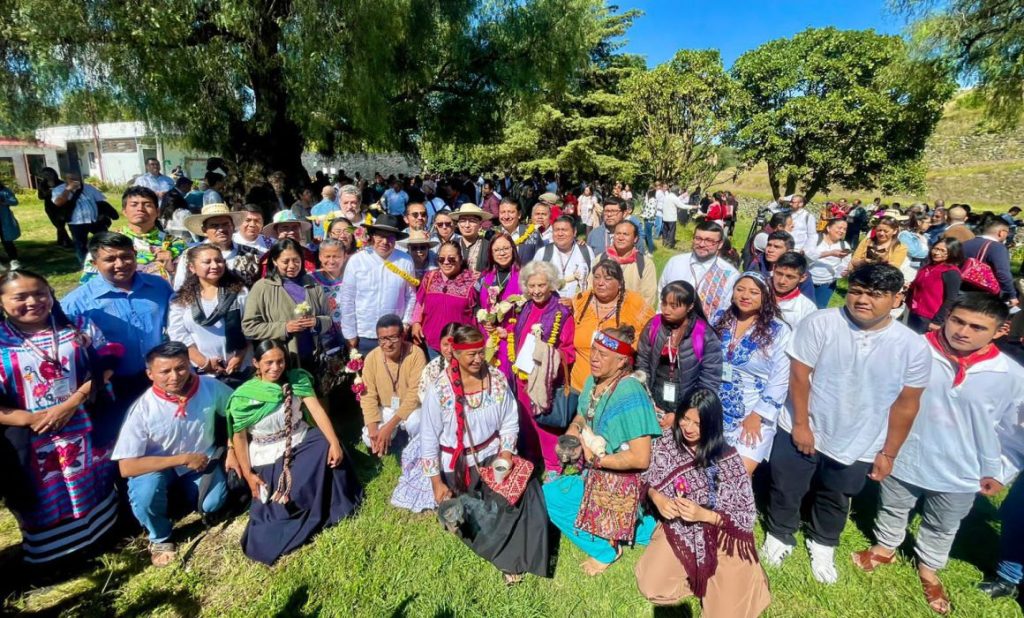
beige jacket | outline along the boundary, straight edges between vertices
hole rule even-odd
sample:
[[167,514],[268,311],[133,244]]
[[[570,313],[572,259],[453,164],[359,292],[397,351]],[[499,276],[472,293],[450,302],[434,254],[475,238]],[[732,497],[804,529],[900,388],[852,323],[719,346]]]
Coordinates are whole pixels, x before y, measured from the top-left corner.
[[[289,367],[300,367],[316,374],[309,358],[299,360],[298,352],[298,341],[286,330],[286,323],[297,317],[294,312],[296,305],[276,276],[270,276],[255,282],[246,301],[242,324],[243,331],[246,337],[256,342],[269,339],[276,339],[286,342],[289,352]],[[322,350],[322,336],[330,331],[333,324],[323,288],[307,274],[302,281],[306,291],[306,303],[310,305],[311,315],[317,318],[313,339],[316,352]]]

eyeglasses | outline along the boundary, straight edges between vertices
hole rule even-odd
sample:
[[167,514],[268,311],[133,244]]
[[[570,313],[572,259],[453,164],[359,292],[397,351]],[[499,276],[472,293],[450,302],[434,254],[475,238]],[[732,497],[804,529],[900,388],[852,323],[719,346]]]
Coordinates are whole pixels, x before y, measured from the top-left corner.
[[713,245],[718,244],[723,241],[721,239],[717,239],[701,238],[698,237],[693,239],[693,245]]
[[460,262],[460,258],[456,256],[443,256],[438,258],[438,264],[456,264]]
[[511,253],[512,249],[511,247],[497,247],[493,249],[493,252],[497,254],[500,253]]
[[442,228],[449,228],[453,227],[453,223],[451,222],[435,222],[435,227]]

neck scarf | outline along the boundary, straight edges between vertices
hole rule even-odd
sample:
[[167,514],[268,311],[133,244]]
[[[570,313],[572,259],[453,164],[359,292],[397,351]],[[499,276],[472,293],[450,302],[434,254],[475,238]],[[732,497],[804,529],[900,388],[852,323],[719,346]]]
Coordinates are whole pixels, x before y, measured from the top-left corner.
[[[227,416],[229,432],[234,434],[249,428],[277,410],[286,397],[280,384],[264,381],[258,378],[252,378],[236,389],[229,399],[227,407]],[[302,397],[315,396],[311,374],[301,369],[290,369],[285,376],[293,394]]]
[[192,308],[192,317],[196,324],[203,327],[212,327],[223,318],[227,352],[232,353],[244,349],[247,344],[241,325],[241,312],[237,304],[237,292],[233,292],[221,287],[218,290],[218,304],[209,315],[204,312],[201,299],[197,298]]
[[628,253],[624,256],[620,256],[613,247],[606,252],[605,256],[621,265],[636,263],[638,249],[635,247]]
[[779,302],[791,300],[795,298],[801,294],[800,286],[799,285],[785,295],[780,295],[776,293],[776,300]]
[[198,390],[200,379],[193,374],[190,378],[190,382],[183,394],[179,395],[170,393],[153,384],[152,388],[154,393],[158,398],[172,403],[176,403],[177,407],[174,413],[174,418],[185,419],[187,415],[187,406],[190,400],[194,397]]
[[999,355],[999,349],[992,343],[966,356],[959,356],[955,354],[945,337],[944,333],[941,329],[936,331],[931,331],[926,334],[927,341],[947,360],[955,367],[953,386],[959,386],[965,381],[967,372],[969,368],[981,362],[995,358]]
[[700,468],[687,448],[679,448],[671,434],[655,440],[649,469],[642,476],[643,481],[650,487],[671,498],[685,497],[718,514],[722,520],[721,527],[701,522],[685,522],[679,518],[662,522],[666,537],[685,573],[695,596],[702,597],[706,594],[708,582],[717,570],[720,546],[729,556],[737,556],[746,561],[756,564],[757,560],[753,530],[756,514],[752,488],[741,459],[734,449],[730,448],[716,461],[706,468]]

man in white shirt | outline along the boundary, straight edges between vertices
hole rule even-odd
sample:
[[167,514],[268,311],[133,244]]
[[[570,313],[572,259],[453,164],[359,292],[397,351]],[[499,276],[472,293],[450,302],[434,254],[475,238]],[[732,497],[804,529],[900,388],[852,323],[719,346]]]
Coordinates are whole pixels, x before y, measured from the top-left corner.
[[1024,408],[1024,369],[1000,352],[993,342],[1009,314],[1006,304],[997,297],[979,292],[966,292],[956,300],[942,329],[925,335],[931,356],[931,375],[921,399],[921,410],[894,464],[891,475],[882,481],[874,530],[877,544],[853,555],[854,564],[866,572],[893,561],[905,538],[911,512],[920,499],[923,518],[914,539],[918,574],[922,584],[934,591],[929,602],[932,609],[941,615],[949,612],[949,601],[935,572],[945,566],[961,520],[969,514],[977,494],[993,497],[1019,472],[1009,459],[1001,459],[1000,425],[1018,423],[1018,411]]
[[273,245],[273,240],[268,238],[261,233],[264,227],[264,219],[262,209],[256,204],[246,204],[241,207],[241,211],[244,215],[238,225],[232,237],[234,243],[256,249],[261,255],[267,252]]
[[160,162],[155,158],[148,158],[145,160],[146,172],[135,179],[134,185],[148,188],[157,194],[158,198],[162,198],[165,194],[174,188],[175,184],[173,179],[165,175],[161,174],[161,169]]
[[816,216],[805,208],[805,204],[804,197],[800,195],[793,195],[790,201],[791,213],[793,223],[793,227],[790,233],[793,237],[795,247],[801,251],[808,239],[817,234],[817,220]]
[[781,412],[771,454],[769,503],[765,515],[766,539],[760,555],[764,562],[776,567],[793,551],[804,497],[810,492],[812,505],[806,536],[813,578],[822,583],[835,583],[839,577],[834,564],[834,551],[847,520],[850,498],[860,492],[868,477],[879,482],[888,476],[918,412],[922,391],[928,384],[932,361],[927,343],[907,327],[891,318],[890,311],[902,302],[903,277],[899,269],[884,263],[861,267],[850,275],[845,307],[821,310],[804,319],[790,342],[790,392],[785,411]]
[[801,254],[790,251],[781,255],[775,262],[771,275],[771,280],[779,308],[782,312],[784,321],[794,330],[803,319],[817,310],[816,304],[801,291],[801,284],[807,280],[808,276],[807,272],[808,266],[807,259]]
[[537,252],[534,260],[553,263],[564,283],[558,293],[563,303],[568,305],[577,293],[584,290],[594,261],[594,254],[588,246],[577,243],[575,239],[575,223],[571,217],[561,216],[552,224],[553,242]]
[[663,190],[662,196],[659,201],[661,208],[662,230],[662,238],[664,246],[669,249],[674,249],[676,242],[676,224],[678,220],[678,210],[683,207],[682,201],[671,191],[665,186]]
[[736,268],[717,255],[724,241],[724,232],[721,226],[713,222],[705,221],[698,224],[695,229],[692,252],[674,256],[666,263],[659,281],[659,293],[670,282],[680,280],[689,282],[696,289],[706,316],[713,316],[717,310],[727,308],[731,300],[733,286],[739,278],[740,274]]
[[81,174],[77,172],[69,172],[65,174],[64,182],[53,189],[51,193],[51,199],[57,208],[63,209],[67,219],[76,254],[80,263],[84,265],[88,252],[89,235],[92,230],[94,224],[99,217],[99,203],[107,201],[106,197],[96,188],[81,181]]
[[[179,342],[168,342],[156,346],[146,356],[146,372],[153,384],[131,407],[126,417],[111,456],[118,463],[121,475],[128,479],[128,498],[134,515],[148,532],[153,566],[167,566],[175,558],[175,545],[170,541],[173,525],[170,512],[198,510],[205,515],[219,511],[228,496],[225,469],[239,471],[233,453],[227,449],[225,464],[218,461],[228,440],[224,416],[232,390],[214,378],[193,374],[186,345]],[[172,489],[181,491],[186,501],[182,506],[168,504]]]
[[[232,212],[222,203],[203,206],[201,214],[188,216],[185,220],[185,228],[197,237],[205,237],[205,242],[219,248],[228,268],[240,277],[248,289],[259,277],[261,252],[254,247],[238,244],[233,240],[236,226],[247,216],[245,212]],[[175,291],[179,291],[189,273],[189,250],[181,254],[175,272],[173,284]]]
[[351,346],[365,356],[378,345],[376,329],[377,322],[384,314],[395,314],[401,316],[406,328],[410,325],[415,304],[414,263],[408,254],[395,248],[396,240],[406,239],[409,235],[399,230],[399,218],[382,213],[372,225],[363,224],[369,235],[370,247],[353,255],[346,265],[341,299],[342,331]]

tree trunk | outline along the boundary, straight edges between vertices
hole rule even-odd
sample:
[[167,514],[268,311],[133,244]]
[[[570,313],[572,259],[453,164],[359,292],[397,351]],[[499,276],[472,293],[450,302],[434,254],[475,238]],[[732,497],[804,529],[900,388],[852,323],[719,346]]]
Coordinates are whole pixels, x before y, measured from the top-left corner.
[[788,174],[786,180],[785,191],[785,195],[792,195],[796,193],[798,181],[798,177],[791,174]]
[[767,165],[768,173],[768,178],[773,197],[776,201],[781,197],[780,188],[780,183],[777,170],[774,164],[769,161]]

